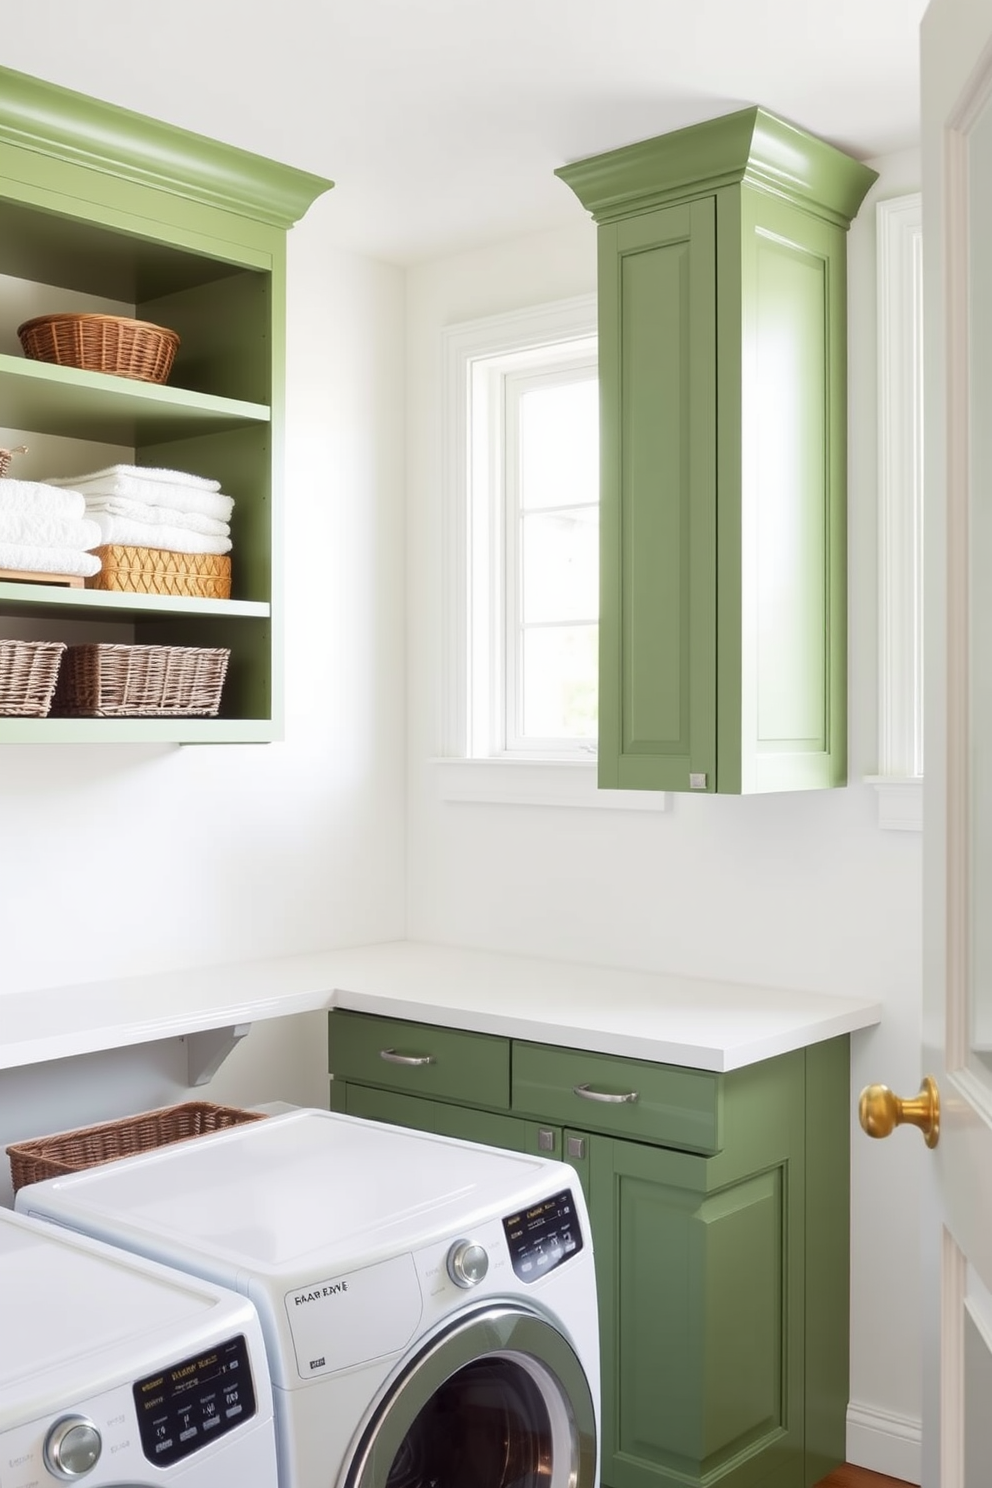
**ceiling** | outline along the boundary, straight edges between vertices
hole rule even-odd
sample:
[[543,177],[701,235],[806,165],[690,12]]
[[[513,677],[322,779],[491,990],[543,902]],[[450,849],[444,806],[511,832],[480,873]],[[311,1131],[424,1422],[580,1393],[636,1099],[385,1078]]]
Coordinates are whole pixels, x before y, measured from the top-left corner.
[[326,207],[330,232],[340,247],[403,263],[586,218],[583,208],[552,172],[570,161],[755,103],[866,159],[914,145],[918,138],[918,28],[926,0],[681,0],[321,0],[172,0],[153,7],[129,0],[31,0],[4,10],[2,64],[325,176],[337,182]]

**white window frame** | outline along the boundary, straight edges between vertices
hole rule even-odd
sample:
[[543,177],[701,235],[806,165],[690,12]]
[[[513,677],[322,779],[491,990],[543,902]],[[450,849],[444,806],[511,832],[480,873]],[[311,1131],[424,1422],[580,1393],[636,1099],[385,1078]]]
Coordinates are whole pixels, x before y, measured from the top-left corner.
[[922,197],[917,191],[876,205],[877,238],[879,447],[878,454],[879,506],[879,739],[878,774],[867,777],[878,793],[879,826],[903,830],[922,830],[923,731],[922,590],[923,474],[923,424]]
[[[446,327],[443,333],[443,491],[442,707],[439,721],[440,751],[434,762],[439,793],[444,800],[549,806],[583,806],[627,810],[665,810],[669,801],[665,793],[598,790],[594,752],[577,746],[571,756],[536,758],[488,752],[482,741],[493,736],[486,710],[496,706],[491,687],[472,689],[473,667],[491,679],[495,674],[492,629],[473,623],[483,609],[494,615],[491,587],[501,582],[502,533],[496,534],[491,500],[480,498],[494,472],[472,466],[491,460],[492,440],[473,440],[473,425],[484,428],[493,415],[477,389],[473,400],[473,373],[478,363],[502,357],[515,359],[532,349],[536,360],[559,348],[564,361],[575,360],[576,345],[597,335],[596,295],[590,294]],[[490,523],[489,547],[473,565],[472,523]]]

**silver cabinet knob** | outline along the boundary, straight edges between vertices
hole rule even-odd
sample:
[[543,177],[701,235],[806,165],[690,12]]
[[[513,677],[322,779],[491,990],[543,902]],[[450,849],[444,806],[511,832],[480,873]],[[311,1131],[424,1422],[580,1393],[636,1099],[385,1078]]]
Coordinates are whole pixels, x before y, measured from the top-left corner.
[[103,1447],[99,1431],[91,1421],[81,1416],[68,1416],[59,1420],[50,1428],[45,1439],[44,1456],[47,1468],[56,1476],[64,1480],[74,1480],[83,1476],[91,1470],[99,1459]]
[[447,1270],[452,1281],[457,1285],[464,1288],[472,1287],[480,1283],[488,1272],[489,1261],[487,1253],[482,1246],[467,1240],[462,1240],[455,1243],[449,1251],[447,1259]]

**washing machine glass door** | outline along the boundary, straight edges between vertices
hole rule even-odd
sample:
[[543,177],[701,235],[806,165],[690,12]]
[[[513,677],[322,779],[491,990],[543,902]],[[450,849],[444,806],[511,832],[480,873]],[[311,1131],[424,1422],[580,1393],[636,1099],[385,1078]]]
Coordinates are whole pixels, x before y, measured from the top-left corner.
[[432,1340],[410,1363],[373,1416],[350,1467],[346,1488],[591,1488],[595,1480],[597,1445],[595,1406],[584,1370],[566,1338],[543,1317],[516,1306],[502,1303],[468,1314]]

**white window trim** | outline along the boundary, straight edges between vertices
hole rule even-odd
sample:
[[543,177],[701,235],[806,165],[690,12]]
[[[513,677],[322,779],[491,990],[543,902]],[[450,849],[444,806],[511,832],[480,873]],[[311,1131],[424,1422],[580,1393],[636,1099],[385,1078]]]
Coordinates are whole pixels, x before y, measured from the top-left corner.
[[879,826],[902,830],[922,830],[922,616],[920,572],[923,509],[922,424],[922,200],[919,192],[880,202],[876,210],[877,234],[879,452],[879,745],[878,774],[866,778],[877,789]]
[[472,362],[521,350],[571,341],[597,333],[597,296],[590,294],[447,327],[443,330],[442,415],[443,460],[441,709],[438,724],[440,752],[433,762],[440,797],[446,801],[548,806],[577,806],[609,809],[667,811],[669,796],[661,792],[598,790],[595,762],[467,757],[467,736],[469,663],[467,567],[470,437],[469,374]]

